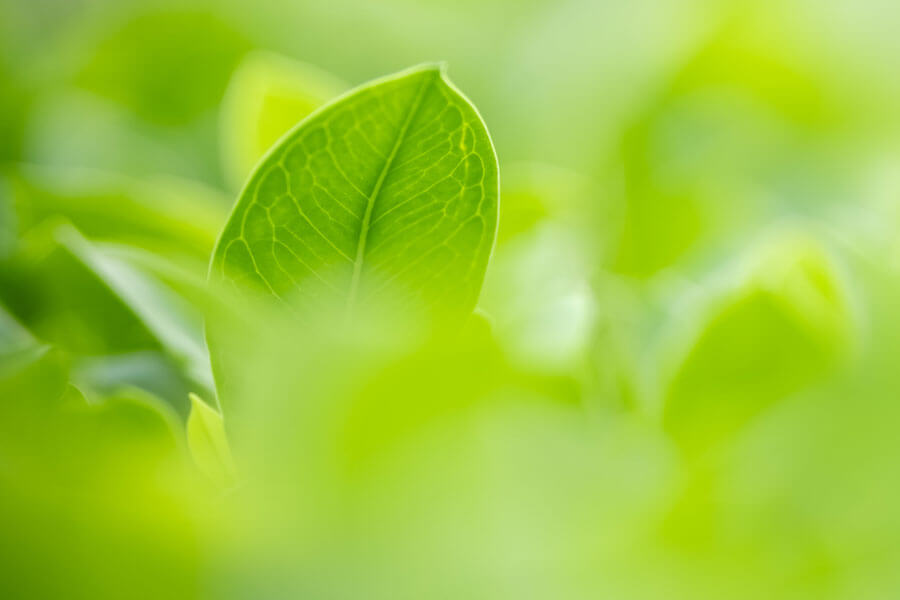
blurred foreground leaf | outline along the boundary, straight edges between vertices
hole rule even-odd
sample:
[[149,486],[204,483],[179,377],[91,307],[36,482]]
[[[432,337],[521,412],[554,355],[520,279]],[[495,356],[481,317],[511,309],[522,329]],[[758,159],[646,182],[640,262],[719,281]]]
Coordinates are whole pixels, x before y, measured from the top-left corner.
[[85,88],[124,105],[149,122],[164,126],[181,126],[195,119],[205,111],[213,108],[220,99],[233,66],[249,48],[249,41],[233,26],[214,13],[200,10],[167,10],[143,11],[120,23],[114,23],[99,39],[76,78],[76,82]]
[[749,280],[722,300],[690,341],[690,346],[678,363],[665,392],[664,427],[690,450],[702,450],[727,438],[775,402],[828,376],[852,347],[855,330],[846,284],[832,258],[817,240],[803,234],[784,234],[757,249]]
[[231,453],[225,431],[222,415],[207,404],[195,394],[190,394],[191,411],[187,421],[187,444],[198,468],[216,484],[223,487],[230,485],[235,479],[235,470]]
[[156,393],[167,390],[166,400],[184,402],[188,379],[205,389],[212,387],[209,363],[202,338],[200,313],[170,288],[86,240],[70,225],[62,225],[47,231],[34,231],[29,246],[3,266],[0,275],[4,284],[0,294],[13,312],[38,337],[79,357],[80,373],[98,384],[100,390],[110,390],[127,382],[133,385],[149,384]]
[[6,203],[15,213],[12,229],[20,236],[49,219],[67,219],[90,239],[131,244],[157,252],[207,258],[215,242],[216,236],[226,217],[226,202],[215,191],[202,185],[177,178],[157,178],[144,181],[132,180],[121,176],[88,170],[22,167],[8,170],[1,183],[3,192],[8,195]]
[[[194,598],[198,560],[194,524],[188,509],[189,485],[184,455],[174,434],[173,418],[158,401],[138,392],[123,393],[94,406],[85,404],[79,392],[70,386],[63,400],[50,406],[37,406],[35,392],[20,388],[22,395],[0,395],[3,414],[0,448],[0,524],[4,534],[0,540],[0,559],[5,566],[0,595],[11,598],[90,598],[149,597]],[[14,419],[8,409],[14,404]]]
[[623,127],[618,150],[622,178],[621,203],[623,221],[609,266],[613,271],[638,278],[649,278],[666,268],[677,267],[714,243],[804,202],[812,208],[828,203],[847,167],[847,156],[840,152],[837,157],[829,155],[849,124],[859,119],[860,109],[846,103],[839,88],[822,76],[819,62],[793,50],[796,44],[821,44],[818,36],[802,42],[792,38],[799,33],[783,26],[781,18],[758,18],[772,7],[766,3],[724,4],[726,17],[678,65],[660,87]]

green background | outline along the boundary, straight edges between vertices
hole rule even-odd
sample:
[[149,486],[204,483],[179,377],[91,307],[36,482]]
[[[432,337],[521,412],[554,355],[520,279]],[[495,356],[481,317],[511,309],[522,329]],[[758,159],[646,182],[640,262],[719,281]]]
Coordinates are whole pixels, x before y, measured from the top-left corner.
[[[880,599],[900,596],[900,317],[900,4],[889,0],[532,0],[265,0],[247,1],[0,0],[0,596],[11,598],[343,598]],[[347,338],[322,315],[320,328],[300,332],[259,308],[255,325],[264,338],[246,351],[237,404],[224,412],[239,482],[224,487],[192,460],[184,430],[192,391],[215,406],[202,318],[218,305],[204,284],[212,247],[255,160],[298,118],[349,88],[415,64],[446,60],[449,76],[480,111],[501,162],[500,227],[477,315],[455,341],[426,339],[391,322],[373,323]],[[234,344],[249,346],[236,326]]]

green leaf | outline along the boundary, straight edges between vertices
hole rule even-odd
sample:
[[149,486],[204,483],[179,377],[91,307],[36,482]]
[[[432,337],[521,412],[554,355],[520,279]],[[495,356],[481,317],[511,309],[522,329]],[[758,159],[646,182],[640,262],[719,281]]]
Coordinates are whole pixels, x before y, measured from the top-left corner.
[[73,357],[71,369],[71,381],[84,395],[88,403],[95,404],[125,392],[151,395],[164,400],[183,420],[189,414],[190,406],[186,400],[189,390],[199,387],[184,372],[184,368],[164,353],[155,351],[140,351],[128,353]]
[[68,378],[69,365],[63,353],[38,341],[13,315],[9,313],[4,305],[0,303],[0,412],[4,412],[0,421],[9,418],[8,410],[29,412],[53,404],[62,394]]
[[522,162],[504,165],[504,174],[502,190],[503,203],[500,209],[500,222],[497,241],[499,248],[550,221],[567,222],[590,230],[591,237],[607,238],[609,234],[598,235],[598,220],[613,221],[606,213],[596,214],[604,205],[597,202],[597,193],[592,188],[590,179],[567,169],[543,163]]
[[172,177],[135,180],[113,174],[84,169],[23,167],[9,170],[0,181],[0,220],[4,209],[14,211],[8,222],[0,221],[0,255],[4,245],[12,245],[17,234],[21,236],[49,219],[62,218],[69,221],[89,239],[124,243],[168,254],[176,254],[207,259],[226,215],[226,202],[214,191],[200,184]]
[[157,9],[142,12],[102,33],[75,78],[79,86],[128,107],[145,120],[160,126],[178,127],[195,120],[218,102],[233,68],[251,45],[244,35],[229,23],[211,12],[186,9]]
[[186,415],[185,396],[189,388],[212,389],[212,380],[208,356],[203,343],[201,314],[185,299],[166,285],[108,250],[107,246],[91,243],[70,225],[60,225],[47,232],[34,232],[32,252],[21,256],[0,271],[0,295],[13,314],[39,338],[75,355],[94,357],[80,369],[85,376],[79,383],[99,382],[99,392],[125,383],[139,386],[148,381],[151,391],[173,390],[164,397]]
[[17,240],[17,230],[18,226],[15,209],[12,198],[12,193],[6,181],[0,178],[0,260],[7,258],[14,251]]
[[208,358],[202,340],[200,315],[186,300],[158,281],[112,254],[99,245],[93,245],[80,237],[75,230],[63,231],[63,240],[70,251],[98,276],[107,287],[134,315],[146,328],[165,351],[185,366],[186,370],[195,381],[209,383]]
[[856,341],[855,318],[841,271],[825,248],[815,239],[805,234],[782,234],[755,250],[749,277],[740,287],[722,298],[691,336],[670,377],[665,391],[664,426],[684,447],[692,451],[704,451],[729,438],[755,417],[780,400],[823,379],[851,353]]
[[13,314],[39,338],[73,354],[97,354],[125,352],[148,348],[159,349],[160,345],[151,332],[86,259],[91,253],[88,243],[68,224],[34,233],[24,251],[6,264],[0,274],[3,284],[0,288],[0,295]]
[[0,432],[8,426],[15,427],[16,419],[11,419],[10,414],[35,413],[55,405],[64,392],[68,378],[68,363],[62,352],[45,345],[34,345],[17,350],[0,353],[0,414],[2,425]]
[[426,314],[460,317],[472,311],[479,293],[496,232],[498,205],[498,168],[492,142],[476,109],[451,85],[439,67],[428,64],[364,85],[314,113],[288,135],[261,162],[247,184],[223,232],[212,260],[211,279],[228,281],[240,288],[248,282],[291,305],[298,301],[317,307],[338,308],[350,318],[357,307],[397,299]]
[[163,173],[213,183],[220,178],[217,157],[214,114],[211,107],[205,116],[185,128],[161,128],[145,122],[126,107],[109,101],[94,94],[73,88],[68,88],[57,93],[44,95],[29,119],[28,142],[29,162],[47,167],[69,168],[74,166],[141,177],[156,176]]
[[187,441],[189,449],[199,469],[218,485],[227,486],[234,482],[235,476],[235,468],[226,435],[222,416],[195,394],[190,394],[191,404],[191,411],[187,423]]
[[16,320],[6,309],[1,303],[0,306],[0,354],[2,354],[36,345],[37,343],[29,331]]
[[236,189],[244,182],[260,158],[288,131],[317,108],[346,90],[347,86],[327,73],[307,64],[297,62],[282,56],[265,52],[254,52],[246,57],[234,72],[223,102],[220,125],[224,173]]
[[[15,52],[11,57],[7,52],[0,51],[0,162],[11,162],[22,159],[22,155],[26,133],[29,123],[30,109],[33,103],[34,93],[28,89],[24,76],[27,69],[22,69],[19,61],[14,61],[17,56]],[[0,16],[0,20],[8,21],[8,15],[4,12]],[[5,33],[0,33],[5,37]]]

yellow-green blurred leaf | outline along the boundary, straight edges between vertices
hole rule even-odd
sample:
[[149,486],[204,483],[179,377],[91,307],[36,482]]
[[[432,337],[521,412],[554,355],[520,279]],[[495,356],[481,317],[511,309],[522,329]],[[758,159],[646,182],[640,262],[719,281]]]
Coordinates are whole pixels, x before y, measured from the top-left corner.
[[664,427],[684,446],[693,450],[707,448],[731,436],[757,415],[779,400],[827,377],[849,352],[854,341],[855,321],[843,275],[829,254],[816,239],[801,233],[784,233],[754,249],[749,275],[741,286],[721,299],[691,338],[685,353],[679,359],[665,390]]
[[[90,239],[131,244],[157,252],[194,256],[207,260],[219,231],[227,215],[227,202],[218,192],[201,184],[173,177],[160,177],[144,180],[135,180],[114,174],[81,169],[55,169],[32,167],[10,169],[0,183],[0,195],[7,195],[6,203],[14,212],[14,218],[8,226],[20,235],[50,219],[67,219]],[[0,231],[0,247],[4,234]],[[0,211],[4,201],[0,197]]]
[[235,468],[224,426],[224,421],[221,414],[207,404],[195,394],[190,394],[191,411],[187,421],[187,444],[198,468],[216,484],[223,487],[227,487],[233,483],[236,475]]
[[145,11],[129,16],[122,22],[113,22],[102,33],[76,78],[77,83],[83,87],[126,106],[147,121],[163,126],[181,126],[200,116],[206,110],[212,109],[220,99],[231,70],[250,45],[243,33],[214,12],[187,8]]

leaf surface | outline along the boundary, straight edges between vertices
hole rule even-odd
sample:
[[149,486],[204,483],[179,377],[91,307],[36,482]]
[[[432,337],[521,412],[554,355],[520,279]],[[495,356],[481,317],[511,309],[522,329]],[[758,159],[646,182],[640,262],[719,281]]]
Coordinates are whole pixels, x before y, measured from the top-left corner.
[[238,290],[250,283],[292,306],[298,301],[326,307],[339,306],[351,316],[357,306],[390,298],[433,314],[467,314],[475,306],[496,233],[498,202],[498,172],[495,152],[483,122],[473,106],[448,82],[440,68],[429,64],[362,86],[312,114],[288,135],[264,158],[248,181],[218,243],[211,269],[211,280],[231,282]]

